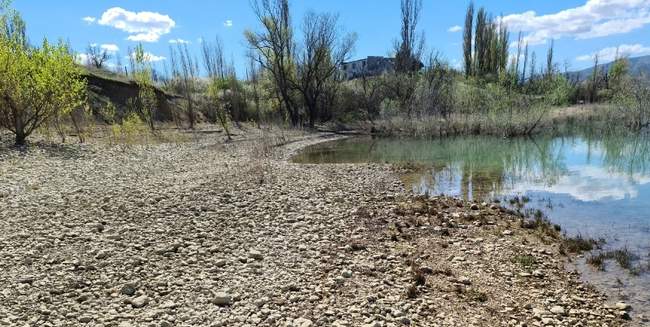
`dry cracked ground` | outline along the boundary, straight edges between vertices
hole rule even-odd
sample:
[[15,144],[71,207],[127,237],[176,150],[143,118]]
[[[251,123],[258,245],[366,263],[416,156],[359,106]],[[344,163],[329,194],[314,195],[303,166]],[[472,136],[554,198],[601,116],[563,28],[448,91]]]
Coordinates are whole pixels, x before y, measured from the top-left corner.
[[638,323],[623,320],[629,316],[624,305],[607,305],[604,296],[564,270],[565,259],[559,255],[558,243],[537,230],[521,229],[520,218],[506,214],[495,204],[472,204],[445,198],[417,199],[405,193],[395,170],[386,165],[299,165],[286,161],[298,148],[327,139],[320,135],[291,136],[292,141],[250,131],[228,144],[211,134],[194,141],[122,148],[96,145],[33,146],[26,152],[0,150],[0,326],[370,326],[615,326]]

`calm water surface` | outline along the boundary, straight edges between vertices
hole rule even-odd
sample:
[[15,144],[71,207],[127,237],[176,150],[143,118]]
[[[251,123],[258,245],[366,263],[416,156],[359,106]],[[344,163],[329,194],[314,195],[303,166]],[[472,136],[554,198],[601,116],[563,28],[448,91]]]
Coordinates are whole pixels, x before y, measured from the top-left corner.
[[[568,234],[580,234],[594,238],[604,238],[607,242],[605,249],[627,248],[638,256],[633,264],[650,269],[650,137],[646,135],[631,136],[567,137],[545,137],[506,139],[487,137],[463,137],[434,140],[353,138],[310,147],[293,159],[297,162],[306,163],[414,162],[422,164],[424,169],[404,177],[405,182],[417,193],[442,194],[461,197],[470,200],[510,199],[515,196],[529,198],[526,208],[543,210],[553,222],[561,225]],[[608,261],[605,272],[597,272],[583,263],[576,265],[585,278],[607,290],[614,300],[622,299],[632,304],[636,313],[650,318],[650,271],[635,277]]]

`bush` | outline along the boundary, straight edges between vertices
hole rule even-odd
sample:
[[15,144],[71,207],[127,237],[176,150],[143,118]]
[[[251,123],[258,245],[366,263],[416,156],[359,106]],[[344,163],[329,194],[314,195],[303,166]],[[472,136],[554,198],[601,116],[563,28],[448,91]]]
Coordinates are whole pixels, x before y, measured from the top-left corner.
[[[2,28],[0,40],[0,93],[4,95],[0,101],[0,126],[8,129],[15,134],[15,145],[24,145],[28,136],[48,120],[54,117],[66,115],[76,108],[81,107],[85,101],[86,93],[86,82],[81,76],[80,68],[75,64],[74,59],[68,48],[63,44],[51,45],[46,39],[40,47],[32,47],[27,45],[24,38],[24,24],[18,15],[9,16],[5,14],[2,18]],[[12,30],[9,26],[23,26],[22,31]]]

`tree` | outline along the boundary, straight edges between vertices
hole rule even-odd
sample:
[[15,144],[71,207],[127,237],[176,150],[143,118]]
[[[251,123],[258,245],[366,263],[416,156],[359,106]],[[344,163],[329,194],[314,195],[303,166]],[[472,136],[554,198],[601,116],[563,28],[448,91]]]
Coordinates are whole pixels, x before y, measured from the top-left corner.
[[251,49],[259,53],[255,58],[264,69],[269,72],[273,79],[276,91],[282,104],[290,119],[293,126],[298,126],[300,119],[300,110],[294,99],[292,84],[295,79],[294,49],[295,47],[288,0],[257,0],[252,4],[255,15],[263,28],[260,32],[246,31],[245,35]]
[[261,102],[259,86],[260,82],[260,77],[261,73],[258,62],[255,58],[255,53],[249,52],[247,55],[249,59],[249,64],[247,70],[247,79],[251,87],[252,94],[252,98],[254,103],[255,109],[255,117],[258,127],[260,127],[261,115]]
[[105,49],[101,48],[95,44],[90,44],[92,45],[88,45],[86,52],[87,58],[87,65],[100,69],[104,67],[105,64],[111,57],[110,53]]
[[86,89],[86,83],[69,50],[64,44],[52,45],[45,40],[40,47],[32,47],[27,45],[25,37],[25,25],[17,12],[3,13],[2,19],[0,42],[0,97],[0,126],[8,129],[15,134],[15,144],[19,146],[24,145],[27,137],[44,123],[53,117],[69,113],[76,108],[82,106],[85,101]]
[[177,53],[172,46],[170,49],[170,57],[172,68],[172,81],[177,84],[187,103],[186,106],[190,130],[194,128],[196,118],[194,111],[194,101],[193,97],[196,90],[196,81],[198,74],[198,64],[190,54],[187,45],[178,43]]
[[230,86],[227,76],[230,75],[225,64],[222,42],[217,37],[214,44],[204,41],[202,47],[203,61],[204,67],[208,74],[209,81],[207,93],[211,108],[213,108],[216,118],[220,123],[226,133],[229,141],[231,139],[231,135],[229,127],[228,109],[226,96]]
[[472,49],[472,42],[473,24],[474,10],[474,6],[473,2],[470,2],[466,14],[464,30],[463,35],[463,50],[465,70],[465,76],[468,77],[472,75],[473,68]]
[[421,0],[401,0],[401,26],[400,41],[396,44],[395,65],[395,70],[399,73],[418,71],[421,67],[421,56],[424,44],[424,39],[418,36],[416,30],[422,5]]
[[137,98],[132,102],[148,124],[152,132],[155,131],[154,118],[155,110],[157,107],[157,98],[154,85],[153,83],[151,61],[150,55],[146,53],[142,44],[138,44],[133,52],[130,51],[130,55],[129,55],[131,66],[132,75],[138,86],[139,90]]
[[309,121],[309,127],[313,128],[316,120],[319,115],[319,105],[327,83],[337,75],[338,68],[346,59],[353,48],[355,41],[355,35],[350,35],[343,37],[339,36],[338,17],[330,14],[316,14],[312,12],[305,15],[303,30],[304,48],[297,57],[297,78],[295,86],[301,94],[306,107]]
[[554,76],[555,70],[553,61],[554,51],[554,40],[551,40],[551,43],[547,53],[546,78],[550,79]]

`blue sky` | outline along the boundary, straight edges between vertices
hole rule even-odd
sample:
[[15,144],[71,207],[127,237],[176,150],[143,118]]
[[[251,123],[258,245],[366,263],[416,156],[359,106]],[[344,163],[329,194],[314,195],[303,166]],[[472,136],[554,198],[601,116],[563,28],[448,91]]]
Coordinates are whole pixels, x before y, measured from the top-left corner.
[[[89,43],[103,45],[112,51],[119,49],[119,55],[124,58],[129,47],[134,47],[140,41],[159,67],[168,55],[171,40],[181,40],[189,42],[188,46],[198,55],[200,47],[200,38],[213,39],[217,34],[222,40],[229,58],[233,60],[239,73],[243,73],[246,63],[245,52],[247,48],[243,34],[246,29],[259,29],[248,0],[181,1],[121,0],[81,1],[14,0],[13,6],[21,12],[27,23],[29,37],[34,44],[46,37],[50,39],[66,38],[76,51],[83,52]],[[512,31],[513,40],[521,29],[540,59],[544,56],[550,39],[555,39],[557,64],[563,67],[566,61],[572,70],[588,67],[595,52],[606,60],[614,56],[617,50],[631,56],[650,54],[650,0],[598,0],[490,1],[474,1],[477,7],[484,6],[495,15],[502,15]],[[294,25],[299,29],[304,13],[309,11],[338,13],[340,23],[346,31],[356,33],[358,38],[352,59],[373,55],[388,55],[399,32],[399,0],[293,0],[291,4]],[[449,62],[455,65],[460,64],[462,32],[454,32],[453,27],[463,23],[467,1],[447,1],[423,0],[420,28],[424,33],[428,50],[439,50]]]

